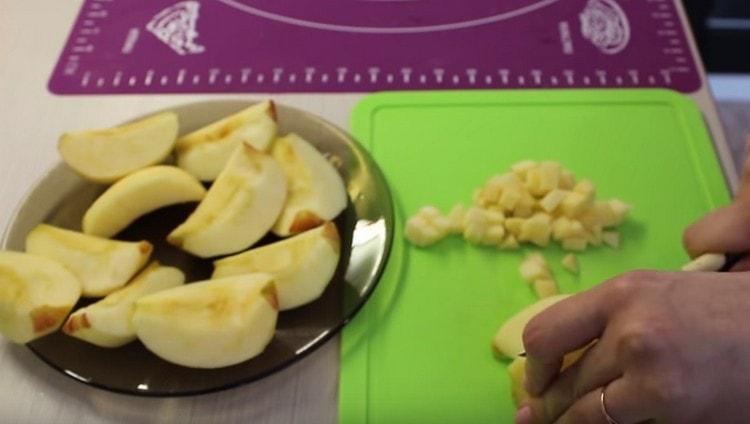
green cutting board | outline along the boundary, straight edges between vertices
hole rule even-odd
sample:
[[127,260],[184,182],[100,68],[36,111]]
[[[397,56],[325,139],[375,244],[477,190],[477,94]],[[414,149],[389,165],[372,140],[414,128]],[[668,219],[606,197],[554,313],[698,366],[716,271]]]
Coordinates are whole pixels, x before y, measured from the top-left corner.
[[621,248],[598,247],[578,254],[582,270],[577,278],[564,271],[559,262],[564,254],[557,246],[543,250],[564,293],[576,293],[633,268],[676,269],[688,259],[681,246],[681,233],[688,224],[711,209],[729,201],[729,193],[714,150],[699,111],[689,98],[667,90],[555,90],[376,94],[360,102],[352,116],[353,134],[368,148],[384,172],[398,206],[394,247],[386,272],[368,304],[343,333],[339,398],[339,420],[343,424],[462,423],[511,423],[515,412],[504,362],[493,357],[489,342],[502,322],[536,299],[531,289],[517,273],[521,259],[530,248],[515,252],[471,246],[456,236],[429,248],[416,248],[403,241],[403,220],[424,205],[434,205],[446,211],[457,202],[470,204],[472,191],[493,175],[504,172],[515,162],[526,159],[559,161],[579,177],[593,180],[602,199],[617,197],[635,205],[630,217],[621,227]]

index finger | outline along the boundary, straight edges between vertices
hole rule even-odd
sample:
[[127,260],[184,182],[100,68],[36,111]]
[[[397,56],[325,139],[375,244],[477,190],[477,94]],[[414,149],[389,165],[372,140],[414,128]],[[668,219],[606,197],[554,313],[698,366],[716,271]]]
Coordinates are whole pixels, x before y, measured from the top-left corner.
[[689,226],[685,231],[683,237],[683,244],[691,257],[695,257],[705,253],[743,253],[750,250],[750,210],[750,200],[739,201],[713,211]]
[[604,287],[600,285],[590,290],[564,300],[552,306],[536,316],[526,325],[523,335],[524,346],[527,354],[526,371],[526,388],[532,396],[539,396],[559,372],[563,357],[568,353],[583,347],[599,337],[603,332],[608,320],[608,307]]

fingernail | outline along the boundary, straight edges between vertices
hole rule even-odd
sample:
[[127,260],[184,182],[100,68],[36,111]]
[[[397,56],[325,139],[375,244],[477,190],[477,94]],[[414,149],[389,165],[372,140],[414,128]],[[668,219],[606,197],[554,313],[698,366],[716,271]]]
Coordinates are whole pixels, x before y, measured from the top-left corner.
[[533,424],[533,419],[532,414],[531,407],[527,405],[521,408],[517,413],[515,417],[515,424]]

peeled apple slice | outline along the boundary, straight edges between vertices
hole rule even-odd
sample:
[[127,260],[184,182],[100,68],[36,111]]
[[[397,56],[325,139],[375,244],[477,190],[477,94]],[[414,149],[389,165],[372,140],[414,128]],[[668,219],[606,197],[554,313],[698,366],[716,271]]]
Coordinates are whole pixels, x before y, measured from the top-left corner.
[[23,344],[57,330],[81,295],[81,284],[73,274],[60,263],[44,257],[23,253],[0,251],[0,333],[15,343]]
[[160,266],[158,262],[153,262],[137,276],[126,286],[110,294],[102,300],[80,309],[71,314],[63,327],[63,331],[67,334],[77,338],[102,347],[116,347],[124,345],[136,339],[135,329],[132,324],[133,308],[134,303],[140,298],[159,291],[182,285],[185,279],[184,274],[177,268]]
[[273,227],[273,232],[281,237],[295,234],[320,225],[331,220],[344,210],[347,204],[347,195],[343,180],[337,171],[315,147],[295,133],[276,140],[272,148],[272,154],[281,166],[289,182],[288,190],[289,194],[280,217]]
[[321,295],[333,276],[339,260],[341,241],[335,225],[329,222],[322,226],[299,234],[284,240],[216,261],[213,278],[259,272],[271,273],[275,278],[280,310],[288,310],[313,301]]
[[233,365],[250,359],[261,353],[273,338],[278,312],[278,306],[273,278],[267,274],[248,274],[239,276],[193,283],[159,292],[139,299],[136,303],[132,321],[138,337],[151,352],[170,362],[188,367],[203,368],[217,368]]
[[110,187],[92,204],[83,217],[83,233],[108,238],[115,235],[141,216],[160,208],[176,204],[199,201],[204,197],[206,191],[199,181],[189,174],[179,168],[171,166],[153,166],[141,170],[127,176]]
[[200,257],[208,257],[237,252],[252,245],[263,237],[271,228],[281,212],[287,193],[287,182],[283,172],[275,160],[270,156],[257,150],[248,144],[241,144],[236,150],[226,167],[218,177],[203,200],[185,222],[169,234],[168,241],[175,246]]
[[111,183],[134,171],[163,161],[171,152],[178,134],[178,118],[174,112],[164,112],[129,124],[109,129],[74,132],[64,134],[59,140],[58,149],[65,162],[83,177],[97,183]]
[[110,240],[44,224],[40,224],[26,236],[26,252],[58,261],[71,271],[82,284],[82,295],[95,297],[104,296],[125,285],[148,260],[154,247],[147,241],[129,242]]
[[191,133],[179,139],[176,144],[177,162],[178,166],[203,181],[213,181],[220,173],[237,147],[243,143],[248,143],[259,151],[267,151],[277,132],[277,118],[274,104],[270,101],[265,101],[209,125]]
[[522,337],[525,326],[535,316],[556,303],[569,297],[569,295],[556,295],[554,296],[546,297],[527,307],[508,320],[500,327],[493,340],[493,346],[499,353],[508,358],[514,358],[524,350]]
[[680,269],[683,271],[690,271],[713,272],[718,271],[726,264],[726,257],[724,254],[708,253],[698,257],[686,264]]

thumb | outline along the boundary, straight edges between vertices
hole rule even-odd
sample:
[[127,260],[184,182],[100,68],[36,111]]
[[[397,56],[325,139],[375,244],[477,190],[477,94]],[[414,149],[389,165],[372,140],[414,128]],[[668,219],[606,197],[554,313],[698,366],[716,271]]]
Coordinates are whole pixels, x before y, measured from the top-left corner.
[[683,237],[683,245],[691,257],[695,257],[705,253],[744,253],[750,251],[750,202],[742,201],[737,201],[729,205],[715,210],[694,223],[685,230]]

